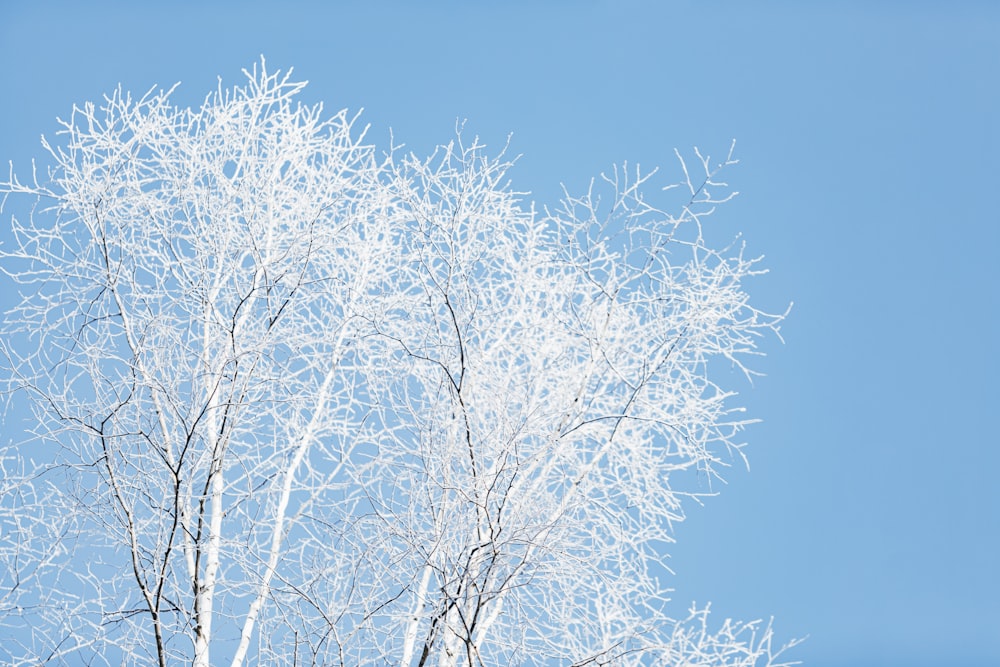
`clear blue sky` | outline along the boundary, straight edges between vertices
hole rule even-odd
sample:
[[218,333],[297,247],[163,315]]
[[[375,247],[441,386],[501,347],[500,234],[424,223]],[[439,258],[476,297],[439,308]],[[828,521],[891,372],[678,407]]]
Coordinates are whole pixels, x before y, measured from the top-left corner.
[[513,174],[516,187],[551,203],[561,181],[576,189],[612,163],[627,160],[674,169],[672,149],[696,145],[720,155],[736,137],[741,164],[729,177],[742,196],[718,218],[722,235],[743,232],[751,252],[765,254],[772,273],[749,287],[760,304],[777,309],[794,300],[784,346],[768,342],[764,377],[744,399],[764,422],[748,432],[752,470],[731,469],[727,486],[679,528],[672,560],[679,613],[691,599],[711,600],[720,617],[774,617],[781,638],[810,636],[794,655],[813,667],[974,667],[1000,664],[1000,457],[997,430],[1000,366],[1000,215],[997,202],[1000,148],[1000,2],[829,2],[643,1],[210,3],[0,2],[0,161],[13,160],[25,174],[41,133],[54,134],[56,116],[121,84],[135,91],[182,81],[179,99],[196,105],[221,76],[229,86],[264,53],[271,68],[289,68],[311,83],[306,97],[335,109],[365,107],[373,139],[385,147],[389,128],[418,153],[449,139],[457,117],[496,147],[513,131],[513,152],[524,154]]

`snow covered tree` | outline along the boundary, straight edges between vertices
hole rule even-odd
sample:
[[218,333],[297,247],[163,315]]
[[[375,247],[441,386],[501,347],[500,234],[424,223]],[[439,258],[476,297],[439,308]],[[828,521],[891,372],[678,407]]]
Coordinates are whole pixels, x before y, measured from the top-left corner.
[[46,175],[0,183],[4,195],[37,202],[29,214],[14,217],[1,265],[22,296],[7,316],[3,350],[10,397],[7,421],[30,424],[1,451],[0,660],[7,664],[112,664],[567,665],[778,665],[769,624],[724,622],[713,629],[703,608],[674,614],[661,576],[674,522],[682,520],[692,471],[711,475],[740,449],[739,433],[749,422],[710,376],[719,359],[742,370],[758,339],[782,320],[750,306],[742,281],[760,270],[739,248],[713,250],[703,239],[702,224],[732,194],[718,175],[733,159],[715,165],[696,151],[698,171],[684,167],[677,212],[661,211],[643,196],[652,175],[623,167],[596,181],[589,191],[540,214],[507,184],[509,161],[460,136],[425,159],[367,145],[355,117],[296,102],[304,84],[266,70],[262,60],[242,87],[217,90],[196,110],[174,106],[169,89],[134,99],[123,91],[75,110],[47,149],[52,164]]

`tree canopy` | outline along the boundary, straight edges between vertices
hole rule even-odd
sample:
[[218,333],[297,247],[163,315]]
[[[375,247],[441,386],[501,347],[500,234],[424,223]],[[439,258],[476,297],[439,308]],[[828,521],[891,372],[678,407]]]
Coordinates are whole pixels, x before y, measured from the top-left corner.
[[[369,146],[355,116],[297,103],[302,84],[260,62],[241,87],[217,90],[195,111],[172,104],[172,88],[135,98],[122,91],[75,110],[46,149],[52,165],[46,176],[0,183],[5,196],[38,201],[29,215],[12,218],[13,244],[3,250],[2,267],[23,296],[7,317],[3,350],[12,403],[31,406],[30,431],[4,447],[0,555],[0,660],[20,663],[174,664],[604,665],[779,665],[769,623],[709,622],[707,606],[676,614],[661,574],[674,523],[683,519],[693,471],[711,475],[741,450],[741,431],[751,421],[713,376],[720,361],[749,375],[760,335],[777,332],[782,317],[752,307],[742,283],[761,269],[738,245],[713,249],[702,235],[710,215],[734,195],[720,176],[736,160],[681,159],[682,179],[667,195],[647,196],[655,175],[623,166],[595,180],[589,190],[540,211],[507,182],[511,160],[460,134],[426,158]],[[678,207],[670,213],[653,202],[672,195]]]

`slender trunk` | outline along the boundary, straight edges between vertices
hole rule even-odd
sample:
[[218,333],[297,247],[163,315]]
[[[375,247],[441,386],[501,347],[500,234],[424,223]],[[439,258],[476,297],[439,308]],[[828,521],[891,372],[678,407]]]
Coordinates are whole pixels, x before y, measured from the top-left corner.
[[400,664],[403,667],[407,667],[412,659],[415,642],[421,619],[422,614],[426,603],[426,597],[432,573],[432,567],[428,564],[424,566],[420,584],[416,597],[414,611],[408,624],[405,633],[404,647],[403,654]]
[[222,384],[221,369],[214,368],[212,344],[213,305],[219,291],[215,288],[206,301],[203,328],[202,366],[211,383],[205,415],[205,434],[213,440],[208,444],[211,458],[206,489],[208,496],[208,538],[203,551],[200,544],[194,546],[205,557],[205,568],[203,576],[199,576],[196,564],[195,619],[195,644],[194,667],[210,667],[210,650],[215,586],[221,558],[221,536],[223,511],[224,471],[224,434],[220,433],[218,410],[221,402]]
[[295,452],[284,473],[280,497],[272,529],[270,550],[266,568],[256,595],[249,608],[244,621],[239,645],[231,663],[232,667],[240,667],[245,659],[260,611],[270,591],[270,583],[276,571],[281,551],[286,517],[291,495],[292,486],[297,471],[315,437],[327,408],[330,392],[336,376],[337,365],[335,364],[326,375],[314,409],[313,416],[298,444]]

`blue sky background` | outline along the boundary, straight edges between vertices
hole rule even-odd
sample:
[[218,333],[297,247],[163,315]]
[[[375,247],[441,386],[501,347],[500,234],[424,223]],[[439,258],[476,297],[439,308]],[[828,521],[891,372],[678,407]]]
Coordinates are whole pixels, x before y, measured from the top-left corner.
[[743,399],[764,423],[748,431],[752,471],[732,468],[727,486],[681,526],[671,560],[679,614],[692,599],[711,600],[719,617],[774,617],[781,638],[810,637],[793,655],[813,667],[906,667],[1000,665],[1000,520],[997,383],[1000,372],[1000,222],[997,160],[1000,156],[1000,2],[684,2],[565,0],[546,2],[261,2],[81,3],[0,1],[0,160],[27,174],[42,132],[51,136],[73,103],[96,99],[120,83],[136,92],[182,81],[176,100],[197,105],[221,75],[226,86],[242,83],[240,71],[265,54],[270,68],[288,69],[311,82],[305,96],[333,110],[364,107],[373,140],[386,147],[389,130],[419,154],[450,138],[457,118],[468,118],[468,130],[498,148],[513,131],[512,151],[524,155],[513,173],[516,187],[553,204],[561,183],[578,192],[593,175],[624,159],[676,174],[672,150],[697,145],[720,158],[735,136],[740,164],[728,177],[742,195],[716,219],[721,239],[742,231],[752,252],[765,254],[772,273],[749,286],[759,305],[778,310],[795,301],[782,346],[770,340],[759,368],[767,373]]

